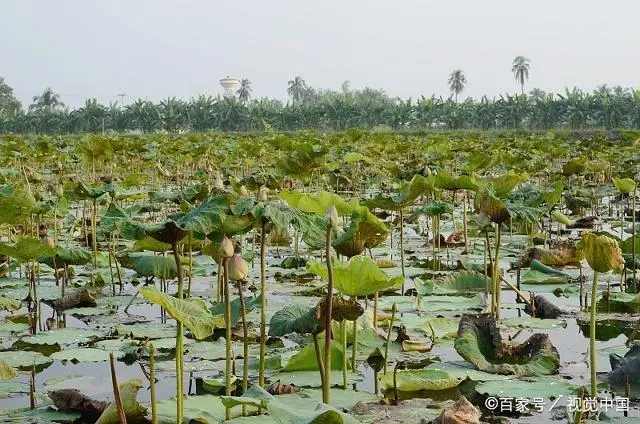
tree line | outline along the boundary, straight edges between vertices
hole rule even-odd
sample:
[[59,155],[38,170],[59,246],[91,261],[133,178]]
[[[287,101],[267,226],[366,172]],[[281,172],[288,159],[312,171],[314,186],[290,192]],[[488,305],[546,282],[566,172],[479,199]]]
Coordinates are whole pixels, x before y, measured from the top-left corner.
[[125,106],[117,102],[105,106],[93,98],[87,99],[82,107],[72,109],[65,106],[58,94],[49,87],[25,109],[13,94],[13,90],[0,77],[0,133],[26,133],[49,134],[141,131],[147,133],[163,131],[172,133],[190,131],[259,131],[269,127],[279,131],[294,131],[308,129],[340,131],[355,127],[370,130],[489,129],[524,129],[541,130],[559,128],[584,129],[640,128],[640,90],[602,85],[590,93],[573,87],[562,93],[547,93],[535,88],[525,94],[525,84],[529,77],[530,66],[528,58],[518,56],[513,62],[512,72],[520,87],[521,93],[461,100],[467,81],[463,71],[457,68],[449,76],[450,98],[421,96],[418,100],[389,97],[383,90],[370,89],[352,90],[348,81],[343,82],[341,90],[324,90],[310,87],[300,75],[289,81],[287,92],[290,98],[286,103],[272,98],[251,99],[251,81],[243,79],[234,97],[201,95],[188,101],[170,97],[156,103],[141,98]]

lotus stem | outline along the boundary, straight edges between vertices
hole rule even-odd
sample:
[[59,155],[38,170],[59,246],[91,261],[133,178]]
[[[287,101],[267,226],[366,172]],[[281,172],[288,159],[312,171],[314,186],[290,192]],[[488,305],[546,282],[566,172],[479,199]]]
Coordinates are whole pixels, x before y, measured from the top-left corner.
[[191,295],[192,279],[193,269],[192,248],[192,234],[190,230],[188,233],[188,250],[189,260],[188,265],[189,267],[188,284],[186,297],[189,298]]
[[266,233],[265,229],[266,225],[266,219],[263,217],[261,221],[260,258],[260,273],[261,295],[260,329],[259,371],[259,385],[264,388],[265,382],[265,364],[266,342],[266,322],[267,316],[266,275]]
[[324,365],[322,355],[320,349],[318,338],[316,333],[313,333],[313,338],[314,348],[316,355],[316,359],[317,361],[320,374],[321,384],[324,389],[325,374],[326,372]]
[[30,374],[29,385],[30,405],[30,409],[35,409],[36,405],[35,389],[35,364],[31,369]]
[[463,205],[463,231],[464,243],[465,249],[464,247],[465,253],[468,249],[468,233],[467,212],[467,190],[464,190]]
[[[228,259],[224,257],[223,264],[224,272],[222,280],[225,308],[225,347],[226,358],[225,367],[225,395],[230,396],[232,387],[231,379],[232,371],[231,331],[231,312],[230,295],[228,285]],[[225,416],[227,420],[231,419],[231,408],[225,407]]]
[[[400,208],[399,212],[400,228],[400,243],[399,241],[400,249],[401,271],[403,277],[405,276],[405,272],[404,249],[404,215],[403,208]],[[403,280],[402,289],[402,294],[404,294],[404,289],[405,285]]]
[[93,269],[95,270],[97,267],[97,222],[97,198],[93,199],[92,215],[91,219],[92,231],[92,238],[93,260]]
[[352,351],[351,366],[352,370],[356,370],[357,352],[357,345],[358,325],[358,321],[357,319],[353,321],[352,338],[353,339],[352,344]]
[[637,268],[636,259],[636,239],[635,241],[636,233],[636,200],[637,194],[638,184],[636,183],[634,188],[632,200],[632,275],[634,287],[634,293],[637,293],[636,266]]
[[112,351],[109,355],[110,361],[110,366],[112,383],[114,396],[114,400],[116,405],[120,421],[121,424],[127,424],[126,414],[122,404],[118,385],[116,376],[115,365],[115,361],[114,356]]
[[[181,423],[183,418],[183,404],[184,400],[183,377],[183,324],[178,320],[176,320],[176,363],[177,385],[177,402],[176,406],[177,410],[177,422]],[[182,266],[179,255],[177,242],[175,240],[172,244],[172,249],[177,271],[177,295],[178,299],[183,299],[183,289]]]
[[500,224],[496,224],[496,237],[495,256],[493,260],[492,281],[493,279],[493,289],[495,293],[495,308],[494,312],[496,320],[500,320],[501,287],[500,279],[499,276],[500,272],[499,263],[499,254],[501,239],[501,229]]
[[[249,357],[248,332],[246,318],[246,314],[245,303],[242,285],[242,281],[238,279],[237,284],[239,295],[241,316],[242,320],[243,334],[243,374],[242,385],[243,395],[248,390]],[[246,405],[242,405],[242,415],[245,416],[246,414]]]
[[373,314],[373,328],[377,330],[378,312],[378,308],[379,292],[376,292],[374,297]]
[[343,357],[342,365],[343,387],[344,390],[347,390],[347,368],[348,364],[347,355],[347,328],[346,323],[348,322],[344,318],[341,323],[341,330]]
[[150,395],[152,418],[152,424],[158,424],[157,408],[156,401],[155,373],[155,350],[153,344],[149,344],[149,353],[150,375],[149,377],[150,381]]
[[392,306],[392,313],[387,334],[386,345],[385,343],[384,363],[383,374],[386,375],[387,373],[388,360],[389,358],[388,353],[391,337],[397,306],[395,302],[394,302]]
[[329,220],[326,231],[326,254],[328,278],[328,282],[326,300],[325,323],[325,346],[323,363],[325,364],[325,375],[322,393],[323,393],[323,403],[330,404],[331,371],[331,342],[332,330],[331,326],[332,316],[333,271],[331,254],[332,224]]
[[596,397],[596,358],[595,346],[596,330],[596,320],[597,298],[597,289],[599,273],[598,271],[594,271],[591,299],[590,328],[590,346],[589,350],[590,356],[591,391],[590,395],[594,400]]

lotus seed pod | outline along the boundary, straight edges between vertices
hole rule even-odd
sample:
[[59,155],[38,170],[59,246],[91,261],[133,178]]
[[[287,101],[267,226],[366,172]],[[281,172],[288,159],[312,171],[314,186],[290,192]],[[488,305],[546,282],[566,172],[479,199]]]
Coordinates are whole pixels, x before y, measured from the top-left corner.
[[615,271],[623,269],[625,263],[618,242],[614,239],[605,235],[599,236],[589,232],[582,233],[580,246],[590,267],[595,271],[604,273],[613,270]]

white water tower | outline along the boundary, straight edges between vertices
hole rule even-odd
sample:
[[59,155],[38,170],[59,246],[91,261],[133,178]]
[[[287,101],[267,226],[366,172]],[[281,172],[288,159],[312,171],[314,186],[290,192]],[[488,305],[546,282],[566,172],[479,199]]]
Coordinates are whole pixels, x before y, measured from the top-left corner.
[[227,77],[223,78],[219,80],[220,84],[224,89],[223,97],[233,97],[240,86],[242,82],[238,79],[227,76]]

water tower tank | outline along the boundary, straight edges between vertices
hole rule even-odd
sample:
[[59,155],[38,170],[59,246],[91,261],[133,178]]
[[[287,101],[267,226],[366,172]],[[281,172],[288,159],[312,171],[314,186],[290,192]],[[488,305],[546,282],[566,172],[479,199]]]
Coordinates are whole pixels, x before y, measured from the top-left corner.
[[226,97],[234,97],[236,90],[240,87],[241,83],[239,79],[227,76],[227,77],[220,79],[220,84],[224,89],[223,95]]

